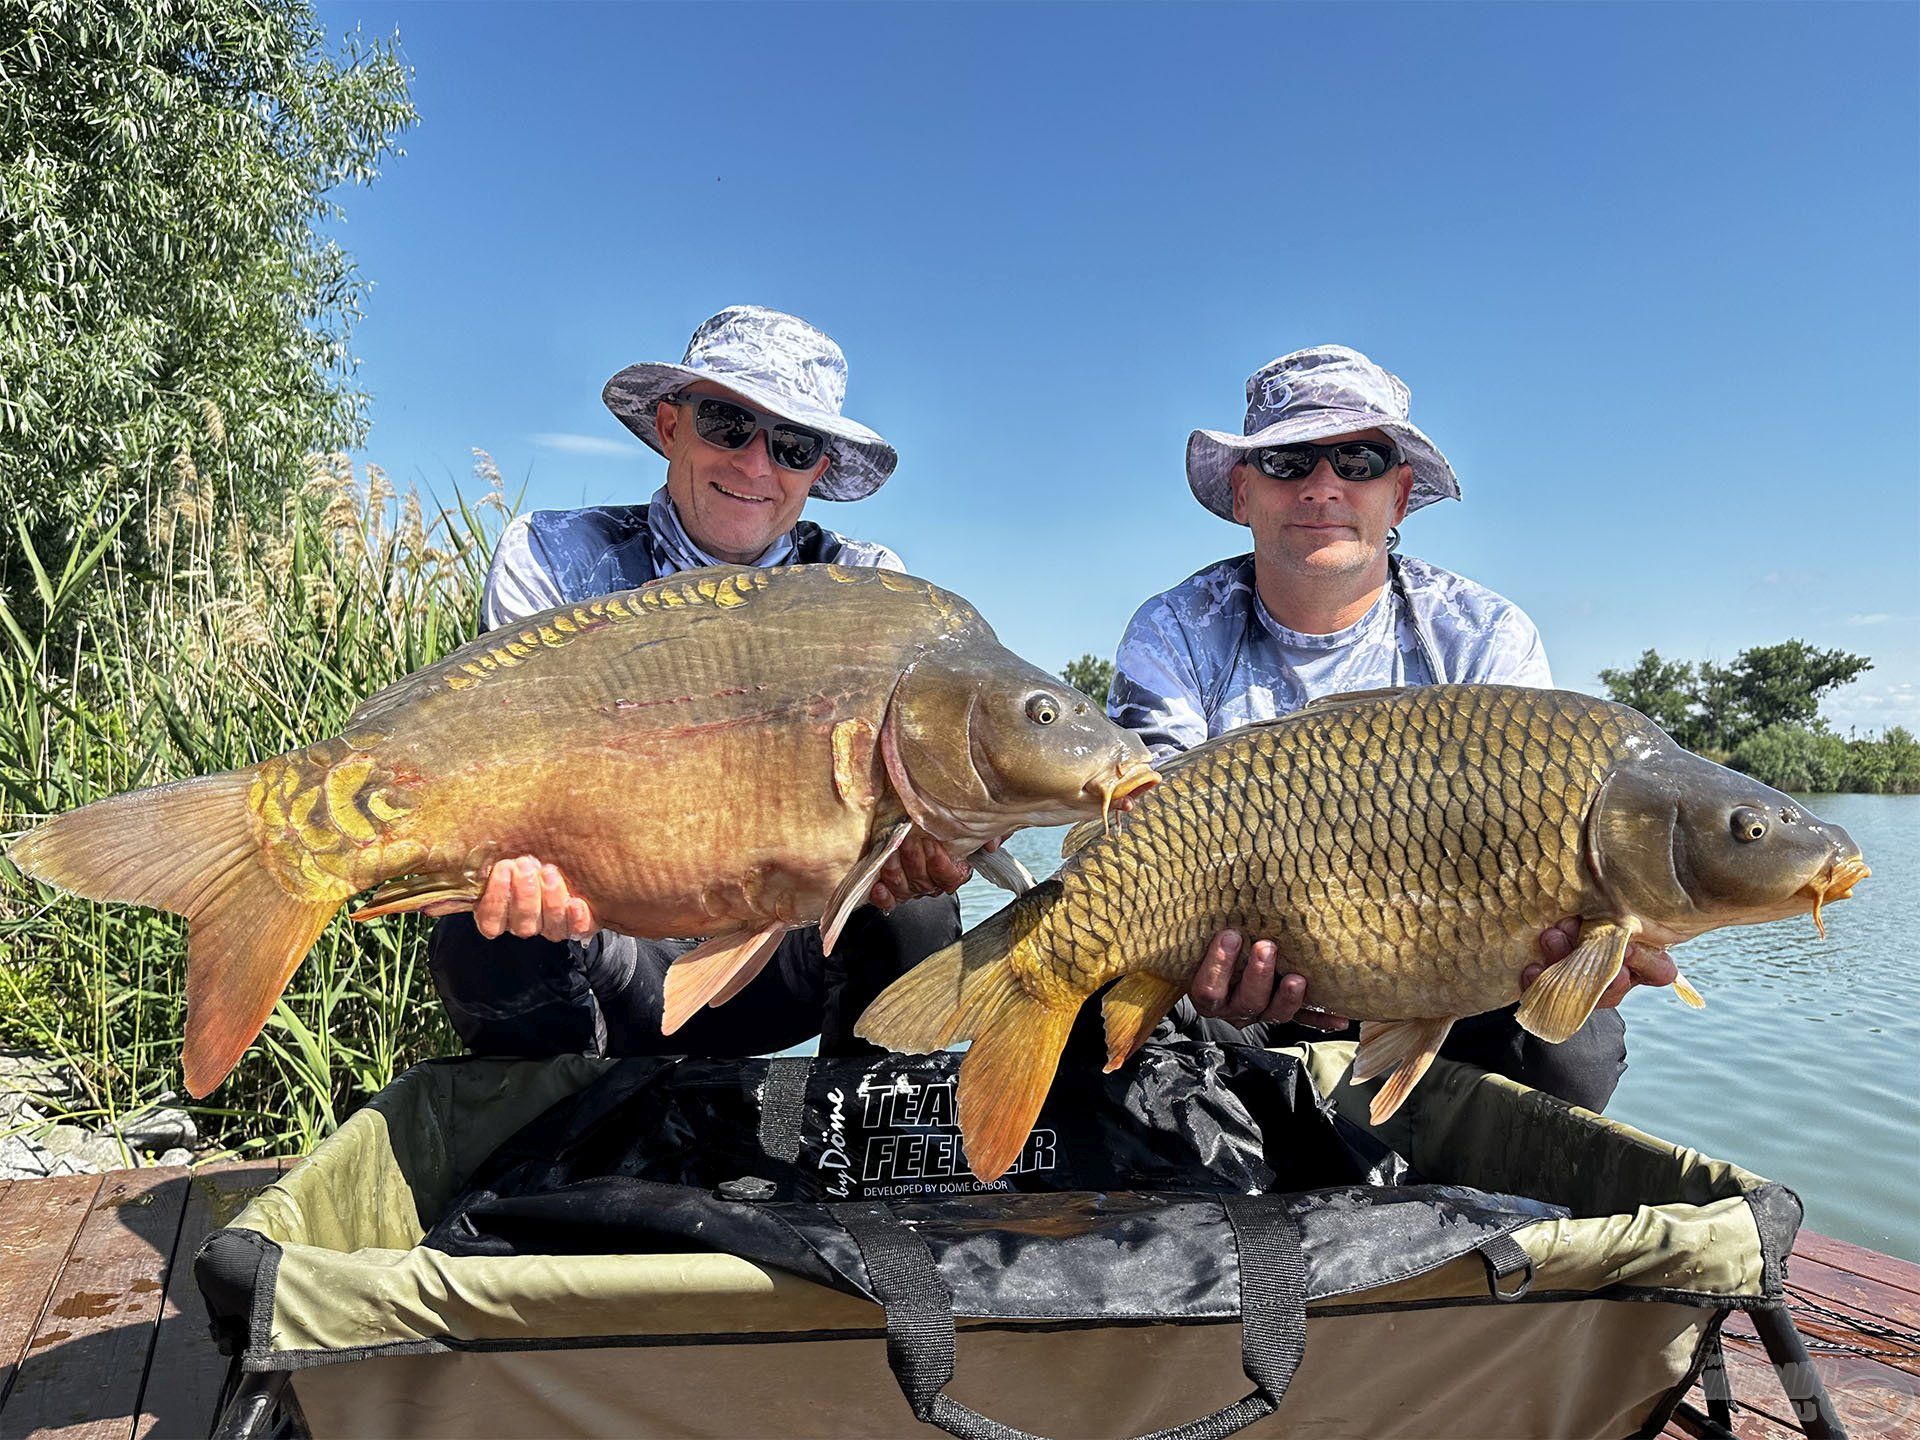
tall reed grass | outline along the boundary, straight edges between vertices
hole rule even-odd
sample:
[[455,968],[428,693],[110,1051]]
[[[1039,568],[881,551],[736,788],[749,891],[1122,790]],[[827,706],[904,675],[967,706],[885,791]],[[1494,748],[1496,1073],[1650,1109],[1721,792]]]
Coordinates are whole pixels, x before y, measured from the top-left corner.
[[[115,526],[95,524],[67,555],[31,554],[33,595],[18,611],[0,602],[0,829],[9,838],[47,816],[118,791],[243,766],[335,733],[360,699],[441,656],[473,634],[490,543],[507,508],[493,463],[478,451],[484,498],[426,514],[416,494],[396,495],[377,465],[356,474],[347,456],[318,456],[274,523],[249,522],[222,503],[220,449],[210,442],[207,462],[181,451],[168,484]],[[0,1042],[52,1054],[77,1072],[88,1098],[70,1119],[105,1122],[181,1087],[178,1059],[184,1016],[185,922],[168,914],[59,896],[0,860]],[[234,1151],[307,1151],[358,1102],[415,1059],[454,1047],[425,970],[425,925],[410,919],[330,926],[235,1074],[196,1112],[202,1132]],[[160,573],[131,574],[113,564],[119,524],[150,526]]]

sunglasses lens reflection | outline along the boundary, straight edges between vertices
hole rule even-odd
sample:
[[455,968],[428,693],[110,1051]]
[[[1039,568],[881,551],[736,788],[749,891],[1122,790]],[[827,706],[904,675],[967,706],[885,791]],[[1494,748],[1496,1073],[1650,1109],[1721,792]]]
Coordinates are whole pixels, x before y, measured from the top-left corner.
[[793,427],[780,426],[770,430],[769,443],[770,454],[774,461],[788,469],[803,470],[815,463],[824,447],[824,437],[815,432]]
[[1333,447],[1330,462],[1336,475],[1345,480],[1371,480],[1379,477],[1389,468],[1390,453],[1386,447],[1373,442],[1360,441]]
[[1389,470],[1395,462],[1393,447],[1379,442],[1362,440],[1326,445],[1310,443],[1270,447],[1257,452],[1254,462],[1261,471],[1274,479],[1299,480],[1309,477],[1324,455],[1336,477],[1349,481],[1364,481],[1378,478]]
[[702,439],[726,449],[739,449],[751,439],[755,429],[754,419],[751,413],[740,407],[718,399],[704,398],[699,400],[695,408],[695,429]]
[[1268,449],[1260,452],[1259,469],[1275,479],[1297,479],[1306,477],[1317,464],[1317,454],[1311,446],[1286,446]]

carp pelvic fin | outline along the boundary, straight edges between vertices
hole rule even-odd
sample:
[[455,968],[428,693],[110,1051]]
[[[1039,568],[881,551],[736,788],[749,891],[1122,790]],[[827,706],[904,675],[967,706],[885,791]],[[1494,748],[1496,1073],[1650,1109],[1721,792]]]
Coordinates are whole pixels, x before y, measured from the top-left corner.
[[383,885],[370,896],[366,904],[349,913],[352,921],[364,921],[391,914],[416,911],[441,902],[459,902],[471,906],[483,893],[484,885],[463,877],[413,875],[399,878]]
[[255,837],[249,799],[257,770],[249,768],[118,795],[56,818],[17,841],[8,854],[26,873],[92,899],[141,904],[184,915],[189,923],[186,1036],[183,1055],[184,1085],[195,1099],[206,1096],[224,1080],[260,1031],[288,981],[348,893],[293,895],[269,867]]
[[1698,1009],[1705,1008],[1706,1002],[1700,992],[1682,975],[1677,973],[1671,987],[1675,994],[1685,1003],[1692,1008]]
[[662,1035],[672,1035],[706,1004],[721,1005],[757,976],[778,945],[788,926],[777,920],[757,931],[741,930],[715,936],[672,962],[665,977]]
[[1550,1043],[1562,1043],[1582,1027],[1625,961],[1627,949],[1641,925],[1632,918],[1622,921],[1590,921],[1583,927],[1580,944],[1568,958],[1547,966],[1522,998],[1515,1018],[1525,1030]]
[[1107,1048],[1107,1061],[1103,1069],[1109,1073],[1119,1068],[1143,1043],[1184,992],[1182,985],[1146,972],[1137,972],[1123,978],[1109,990],[1101,1002]]
[[1372,1097],[1369,1109],[1370,1122],[1379,1126],[1397,1111],[1428,1069],[1457,1017],[1443,1017],[1431,1019],[1363,1022],[1351,1077],[1356,1084],[1388,1074],[1388,1081]]
[[878,873],[911,832],[912,824],[902,821],[884,833],[859,859],[830,897],[820,923],[823,955],[830,955],[848,918],[867,899]]

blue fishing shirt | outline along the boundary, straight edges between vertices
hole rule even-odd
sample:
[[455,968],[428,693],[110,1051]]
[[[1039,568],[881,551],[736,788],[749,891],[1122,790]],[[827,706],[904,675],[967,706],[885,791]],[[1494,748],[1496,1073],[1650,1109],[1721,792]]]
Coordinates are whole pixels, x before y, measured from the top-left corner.
[[1548,687],[1554,682],[1536,626],[1519,607],[1482,585],[1413,557],[1390,555],[1390,583],[1364,617],[1337,633],[1317,635],[1293,631],[1275,621],[1258,596],[1251,553],[1213,564],[1144,603],[1132,617],[1118,648],[1107,713],[1119,724],[1138,733],[1158,763],[1215,735],[1290,713],[1316,698],[1356,690],[1431,683],[1492,682]]
[[[706,553],[688,536],[664,485],[646,505],[594,507],[560,511],[537,511],[515,517],[503,532],[494,553],[483,591],[482,626],[488,631],[556,606],[580,603],[690,569],[726,563]],[[905,571],[901,559],[884,545],[852,539],[804,520],[774,542],[752,565],[761,568],[794,563],[832,563]]]

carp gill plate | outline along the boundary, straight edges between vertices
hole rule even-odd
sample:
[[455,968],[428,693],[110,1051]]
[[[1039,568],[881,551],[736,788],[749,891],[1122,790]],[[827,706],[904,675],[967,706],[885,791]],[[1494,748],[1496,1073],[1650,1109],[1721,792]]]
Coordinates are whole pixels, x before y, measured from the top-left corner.
[[189,917],[185,1083],[195,1097],[210,1093],[238,1062],[330,917],[357,891],[382,886],[355,919],[477,898],[494,860],[530,853],[556,865],[605,926],[643,937],[713,936],[669,971],[667,1029],[730,997],[755,975],[787,929],[820,921],[828,949],[887,858],[917,828],[961,857],[1014,828],[1082,820],[1154,781],[1144,747],[1065,684],[1007,651],[967,601],[920,580],[885,570],[812,565],[764,569],[714,567],[540,614],[481,638],[363,702],[338,736],[243,769],[115,796],[50,820],[14,843],[9,857],[30,875],[85,896],[164,908]]
[[[1519,1002],[1518,1023],[1547,1041],[1560,1043],[1583,1025],[1636,938],[1664,947],[1711,929],[1819,912],[1869,873],[1852,839],[1777,791],[1683,750],[1635,710],[1572,692],[1454,684],[1347,694],[1207,742],[1162,767],[1162,783],[1105,832],[1084,825],[1067,837],[1063,869],[893,984],[863,1014],[856,1033],[895,1050],[922,1052],[972,1040],[959,1074],[958,1115],[971,1166],[983,1181],[998,1177],[1018,1153],[1043,1102],[1076,1011],[1102,986],[1109,1071],[1125,1061],[1186,989],[1209,938],[1224,927],[1274,940],[1277,971],[1301,973],[1316,1006],[1363,1021],[1353,1078],[1389,1077],[1370,1103],[1376,1124],[1399,1108],[1457,1019]],[[1519,981],[1544,929],[1571,914],[1582,920],[1578,947],[1522,993]],[[1692,1005],[1702,1001],[1683,978],[1675,988]]]

